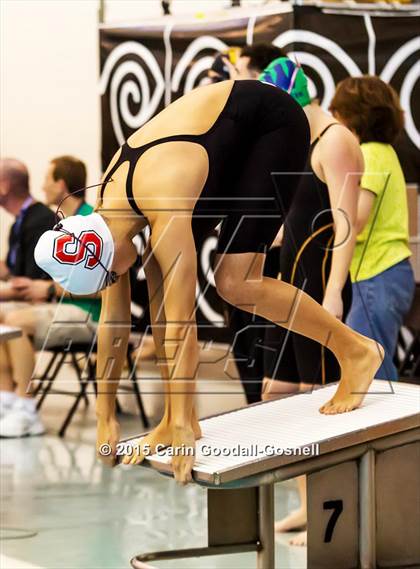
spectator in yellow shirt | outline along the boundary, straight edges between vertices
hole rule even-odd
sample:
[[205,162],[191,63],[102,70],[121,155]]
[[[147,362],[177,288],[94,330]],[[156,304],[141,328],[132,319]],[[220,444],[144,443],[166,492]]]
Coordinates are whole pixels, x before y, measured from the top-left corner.
[[411,254],[408,244],[408,207],[405,181],[399,160],[392,144],[404,127],[403,113],[397,95],[391,86],[374,76],[348,77],[338,85],[330,107],[333,115],[356,134],[360,142],[365,164],[365,170],[361,182],[362,191],[359,200],[357,220],[357,241],[351,267],[353,295],[352,307],[345,322],[353,329],[380,342],[385,349],[385,358],[375,377],[383,379],[398,380],[398,374],[393,359],[396,349],[399,329],[412,303],[415,285],[413,272],[409,260]]

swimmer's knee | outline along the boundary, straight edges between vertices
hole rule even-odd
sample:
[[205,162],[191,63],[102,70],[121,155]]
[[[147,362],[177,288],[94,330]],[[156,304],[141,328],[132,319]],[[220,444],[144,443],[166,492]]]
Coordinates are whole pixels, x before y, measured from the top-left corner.
[[219,295],[227,302],[235,306],[246,304],[246,300],[247,296],[246,292],[248,287],[248,284],[242,280],[235,278],[235,276],[230,274],[218,274],[216,271],[215,278],[216,289]]
[[273,379],[268,377],[264,377],[263,381],[262,390],[262,399],[264,401],[277,399],[286,396],[300,392],[299,391],[299,383],[278,379]]

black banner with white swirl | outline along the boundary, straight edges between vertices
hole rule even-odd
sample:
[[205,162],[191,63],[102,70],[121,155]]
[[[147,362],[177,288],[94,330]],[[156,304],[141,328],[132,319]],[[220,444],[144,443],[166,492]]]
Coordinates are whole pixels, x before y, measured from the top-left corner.
[[402,106],[405,112],[405,131],[395,145],[408,182],[420,184],[420,40],[418,32],[420,28],[420,11],[403,9],[383,10],[372,9],[363,11],[356,7],[352,11],[328,7],[324,9],[312,6],[296,6],[294,10],[294,30],[288,33],[281,33],[273,42],[300,61],[311,81],[312,95],[319,97],[323,106],[327,108],[334,92],[335,86],[339,81],[350,75],[355,76],[363,74],[377,75],[395,88],[400,97]]
[[[311,95],[319,98],[324,108],[328,107],[337,82],[349,75],[376,74],[393,85],[399,94],[405,113],[405,132],[396,146],[408,181],[419,183],[420,177],[420,66],[419,11],[405,7],[378,8],[368,5],[340,8],[335,5],[295,6],[280,2],[274,13],[248,16],[243,12],[231,19],[183,23],[162,19],[162,25],[103,26],[100,30],[100,59],[101,65],[100,88],[102,108],[102,165],[105,170],[114,153],[127,137],[172,101],[198,85],[210,66],[216,53],[230,46],[241,46],[267,40],[283,48],[302,64],[310,80]],[[198,321],[205,325],[201,331],[201,337],[219,340],[227,339],[222,305],[216,294],[210,260],[215,249],[216,236],[211,236],[204,243],[198,254],[197,296],[199,307]],[[139,303],[143,303],[144,287],[140,287],[133,292]]]
[[102,165],[104,170],[117,149],[131,133],[170,103],[200,84],[217,54],[231,46],[242,46],[258,41],[272,41],[280,31],[286,31],[292,27],[293,13],[290,7],[278,14],[274,14],[268,18],[245,17],[237,19],[212,22],[201,22],[185,25],[180,23],[157,26],[128,26],[111,28],[107,25],[100,30],[100,43],[101,65],[100,90],[102,101]]

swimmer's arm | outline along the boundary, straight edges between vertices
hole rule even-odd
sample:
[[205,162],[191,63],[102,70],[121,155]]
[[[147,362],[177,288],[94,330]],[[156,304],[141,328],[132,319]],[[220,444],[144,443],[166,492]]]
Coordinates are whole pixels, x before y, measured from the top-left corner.
[[170,384],[171,402],[171,413],[170,422],[173,427],[183,428],[191,425],[191,416],[192,400],[194,389],[194,381],[198,363],[198,349],[195,313],[196,276],[197,272],[195,244],[191,228],[191,218],[174,218],[169,222],[163,219],[152,226],[151,242],[154,256],[159,264],[164,284],[164,305],[166,320],[165,343],[165,351]]
[[[322,168],[328,189],[333,218],[335,234],[333,245],[333,251],[330,273],[324,297],[340,294],[346,282],[351,262],[353,256],[356,237],[357,207],[360,190],[360,180],[363,169],[363,158],[357,141],[350,133],[344,132],[340,129],[335,135],[328,140],[329,144],[324,147],[321,159]],[[334,315],[341,317],[342,313]]]
[[98,394],[96,406],[96,412],[98,419],[107,421],[115,417],[115,403],[117,390],[127,352],[127,348],[131,325],[131,314],[130,309],[131,303],[129,273],[127,272],[119,278],[117,282],[103,291],[101,313],[98,329],[98,353],[96,374],[98,385]]

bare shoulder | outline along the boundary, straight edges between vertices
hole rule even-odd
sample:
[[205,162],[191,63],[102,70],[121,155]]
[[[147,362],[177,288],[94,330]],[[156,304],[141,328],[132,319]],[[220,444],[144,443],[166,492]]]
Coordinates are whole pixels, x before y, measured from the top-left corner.
[[348,128],[338,123],[330,128],[321,139],[319,144],[320,158],[321,162],[328,161],[329,163],[334,162],[342,163],[351,161],[362,169],[363,165],[363,158],[358,139]]
[[345,126],[339,123],[334,123],[323,136],[320,141],[320,145],[328,150],[332,150],[336,147],[347,149],[355,149],[359,148],[359,143],[355,135]]

